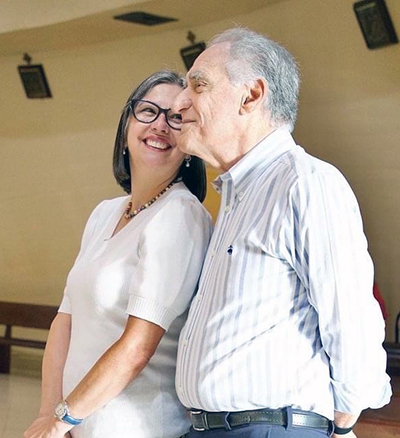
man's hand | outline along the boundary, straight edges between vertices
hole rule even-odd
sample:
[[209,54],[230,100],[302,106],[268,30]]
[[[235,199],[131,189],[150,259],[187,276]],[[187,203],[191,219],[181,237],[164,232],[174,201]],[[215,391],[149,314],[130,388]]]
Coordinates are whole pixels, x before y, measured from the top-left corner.
[[38,417],[24,433],[24,438],[59,438],[70,437],[69,430],[73,427],[57,419],[53,416],[41,416],[43,417]]

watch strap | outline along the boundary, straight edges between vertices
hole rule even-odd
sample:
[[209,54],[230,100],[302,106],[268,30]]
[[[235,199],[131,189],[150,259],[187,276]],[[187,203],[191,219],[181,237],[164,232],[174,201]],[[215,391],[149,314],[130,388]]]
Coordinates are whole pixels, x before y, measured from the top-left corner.
[[[69,406],[67,400],[63,400],[56,406],[54,415],[61,421],[63,422],[74,426],[82,423],[83,419],[76,418],[70,415]],[[61,410],[62,412],[59,411]]]
[[355,425],[354,423],[351,427],[345,428],[338,427],[335,423],[334,425],[334,433],[338,435],[345,435],[352,431]]
[[68,414],[66,414],[62,417],[62,421],[75,426],[81,424],[83,420],[82,419],[78,419],[73,417]]

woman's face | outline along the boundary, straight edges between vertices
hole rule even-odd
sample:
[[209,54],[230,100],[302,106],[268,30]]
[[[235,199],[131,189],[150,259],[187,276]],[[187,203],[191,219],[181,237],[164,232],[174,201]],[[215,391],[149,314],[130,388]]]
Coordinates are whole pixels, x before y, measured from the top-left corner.
[[[132,174],[142,174],[143,171],[156,171],[168,178],[176,175],[185,156],[176,146],[180,131],[173,129],[168,125],[164,114],[160,114],[156,120],[148,124],[140,122],[131,116],[129,123],[127,134],[127,144],[129,151]],[[166,84],[160,84],[151,89],[142,99],[152,102],[164,109],[170,109],[175,98],[182,90],[178,85]]]

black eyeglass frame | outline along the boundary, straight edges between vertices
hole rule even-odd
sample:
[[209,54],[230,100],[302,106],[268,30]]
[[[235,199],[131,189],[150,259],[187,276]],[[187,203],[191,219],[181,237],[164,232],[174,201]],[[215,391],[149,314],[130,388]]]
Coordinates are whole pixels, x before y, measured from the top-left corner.
[[[168,114],[170,110],[171,112],[171,108],[166,109],[162,108],[155,103],[147,100],[141,99],[132,99],[129,103],[129,107],[131,110],[132,114],[137,121],[141,123],[149,124],[152,123],[157,120],[160,115],[160,114],[164,114],[166,122],[170,128],[176,130],[180,131],[181,129],[182,128],[178,128],[171,125],[168,119]],[[152,121],[146,122],[138,119],[135,113],[135,105],[139,102],[143,102],[148,103],[154,106],[158,109],[158,113]],[[177,114],[179,113],[174,113]]]

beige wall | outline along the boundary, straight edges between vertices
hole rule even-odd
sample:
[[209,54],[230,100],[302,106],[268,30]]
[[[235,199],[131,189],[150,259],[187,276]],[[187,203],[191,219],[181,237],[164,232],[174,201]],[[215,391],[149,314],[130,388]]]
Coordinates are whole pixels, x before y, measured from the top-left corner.
[[[35,62],[44,64],[54,98],[43,100],[26,100],[16,69],[21,60],[18,56],[1,58],[0,145],[0,299],[18,301],[56,304],[60,301],[65,277],[77,252],[84,223],[90,211],[102,199],[121,194],[111,175],[111,159],[113,142],[120,109],[133,86],[154,70],[167,66],[184,70],[178,50],[187,43],[185,30],[56,52],[30,53]],[[295,132],[296,140],[311,153],[331,162],[341,169],[352,185],[360,202],[376,270],[376,276],[388,305],[391,321],[400,309],[400,270],[397,265],[400,258],[400,167],[399,129],[400,109],[400,44],[371,52],[366,47],[352,10],[353,0],[286,0],[250,14],[192,29],[200,39],[206,39],[235,22],[262,32],[283,43],[295,56],[300,63],[303,79],[299,120]],[[400,34],[400,0],[386,0],[394,22]],[[207,200],[207,204],[215,213],[218,200],[215,196]],[[393,324],[389,324],[389,333],[392,338]]]

